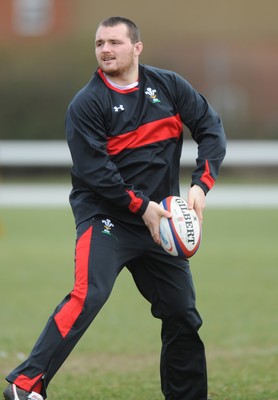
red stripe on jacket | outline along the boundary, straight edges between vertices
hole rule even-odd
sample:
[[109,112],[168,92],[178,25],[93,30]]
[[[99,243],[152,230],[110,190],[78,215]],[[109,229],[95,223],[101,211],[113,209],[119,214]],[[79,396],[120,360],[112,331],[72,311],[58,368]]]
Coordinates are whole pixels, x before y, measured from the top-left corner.
[[173,138],[179,138],[182,132],[182,123],[179,114],[159,120],[158,120],[145,124],[141,126],[137,129],[124,134],[119,135],[115,137],[108,137],[107,150],[109,154],[114,155],[120,153],[122,150],[140,147],[153,143]]
[[54,319],[61,334],[64,338],[68,334],[76,320],[82,312],[88,289],[88,266],[90,250],[90,245],[92,233],[92,227],[90,227],[79,239],[77,243],[76,250],[76,255],[75,274],[76,278],[73,290],[70,294],[70,299],[61,309],[55,316]]
[[141,198],[136,197],[135,193],[131,191],[127,191],[131,199],[131,201],[128,208],[129,208],[130,211],[134,213],[138,212],[138,211],[142,205],[143,201]]
[[206,160],[205,165],[205,170],[200,179],[203,183],[205,183],[208,188],[211,189],[213,186],[215,182],[215,181],[211,175],[210,173],[210,169],[208,160]]

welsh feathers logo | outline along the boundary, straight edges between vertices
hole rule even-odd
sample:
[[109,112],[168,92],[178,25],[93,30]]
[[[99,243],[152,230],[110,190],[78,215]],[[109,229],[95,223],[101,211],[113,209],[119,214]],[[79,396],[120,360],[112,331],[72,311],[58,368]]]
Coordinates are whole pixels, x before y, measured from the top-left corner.
[[104,223],[104,228],[102,232],[103,233],[109,235],[111,235],[111,230],[114,226],[114,225],[111,221],[110,219],[104,219],[106,220],[102,220],[103,225]]
[[153,103],[160,103],[160,101],[157,97],[156,92],[157,92],[156,90],[149,87],[145,92],[146,95],[149,96],[150,101]]

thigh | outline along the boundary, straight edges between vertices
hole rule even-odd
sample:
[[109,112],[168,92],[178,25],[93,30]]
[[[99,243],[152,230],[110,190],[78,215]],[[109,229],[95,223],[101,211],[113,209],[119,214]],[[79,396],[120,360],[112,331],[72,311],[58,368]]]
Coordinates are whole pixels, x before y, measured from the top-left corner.
[[[134,245],[134,239],[132,235],[132,231],[127,226],[107,215],[98,215],[82,223],[77,228],[76,259],[88,256],[88,283],[94,284],[95,286],[107,284],[109,287],[113,283],[116,277],[126,263],[131,259],[138,256],[138,252]],[[83,239],[90,231],[90,241],[84,241]],[[83,250],[82,246],[89,246],[86,252]]]
[[183,259],[166,254],[163,250],[157,249],[135,260],[129,265],[129,269],[138,288],[141,293],[152,305],[152,312],[154,316],[161,319],[185,317],[194,328],[198,328],[201,324],[201,319],[196,309],[195,298],[195,291],[191,273],[188,261]]

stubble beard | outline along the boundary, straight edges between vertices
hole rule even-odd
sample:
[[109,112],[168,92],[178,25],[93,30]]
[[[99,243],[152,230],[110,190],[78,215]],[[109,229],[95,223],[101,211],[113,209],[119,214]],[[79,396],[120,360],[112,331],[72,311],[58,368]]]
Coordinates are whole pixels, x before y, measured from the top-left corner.
[[134,67],[134,64],[131,59],[130,62],[123,65],[116,64],[118,65],[111,67],[105,67],[105,65],[100,64],[100,67],[105,74],[109,77],[113,78],[118,77],[122,77],[127,75],[132,71]]

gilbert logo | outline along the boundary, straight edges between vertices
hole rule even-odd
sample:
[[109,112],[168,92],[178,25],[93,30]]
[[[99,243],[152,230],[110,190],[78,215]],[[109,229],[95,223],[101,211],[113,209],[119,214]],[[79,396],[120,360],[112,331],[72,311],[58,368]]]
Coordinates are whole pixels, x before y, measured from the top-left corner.
[[145,92],[146,95],[149,96],[150,101],[153,103],[160,103],[160,100],[157,98],[156,93],[157,91],[156,90],[151,88],[147,88],[147,90]]
[[186,204],[182,199],[176,199],[176,203],[180,206],[184,219],[187,231],[187,238],[188,242],[194,245],[195,243],[195,238],[193,222],[197,220],[197,218],[193,216],[192,215],[189,211]]

